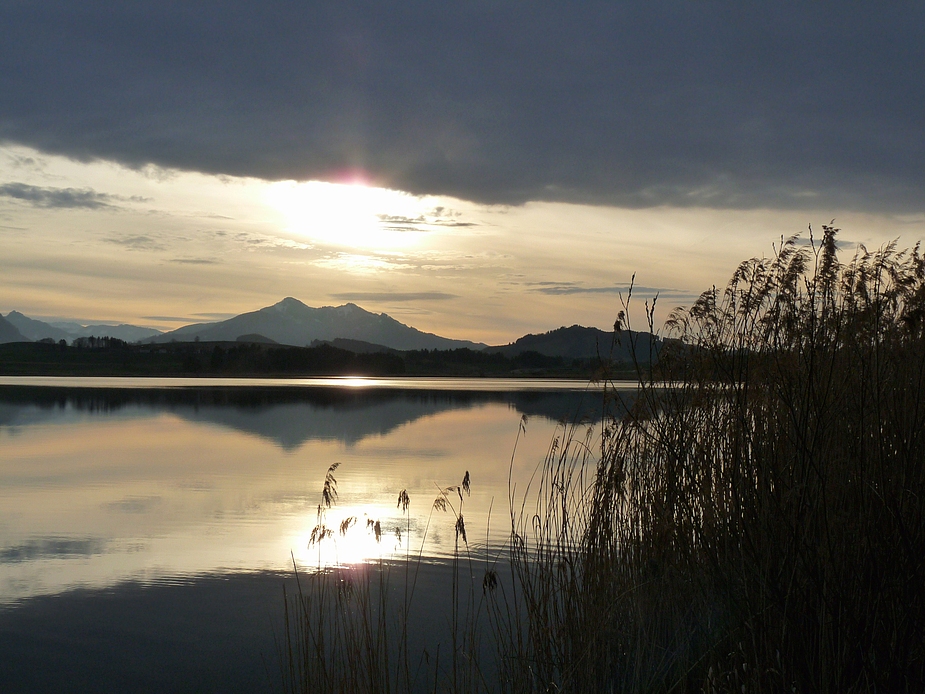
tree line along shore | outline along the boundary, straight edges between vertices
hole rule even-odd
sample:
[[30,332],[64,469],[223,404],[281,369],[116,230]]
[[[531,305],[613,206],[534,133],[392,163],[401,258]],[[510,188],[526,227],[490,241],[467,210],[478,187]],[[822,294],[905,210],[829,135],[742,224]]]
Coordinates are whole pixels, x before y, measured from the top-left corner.
[[573,358],[545,355],[535,351],[525,351],[513,356],[469,349],[356,352],[324,343],[309,348],[254,342],[175,342],[159,344],[131,344],[115,338],[82,338],[69,345],[61,341],[19,342],[0,345],[0,376],[174,376],[295,377],[337,375],[387,376],[452,376],[473,377],[532,376],[593,378],[604,369],[631,372],[631,365],[600,358]]

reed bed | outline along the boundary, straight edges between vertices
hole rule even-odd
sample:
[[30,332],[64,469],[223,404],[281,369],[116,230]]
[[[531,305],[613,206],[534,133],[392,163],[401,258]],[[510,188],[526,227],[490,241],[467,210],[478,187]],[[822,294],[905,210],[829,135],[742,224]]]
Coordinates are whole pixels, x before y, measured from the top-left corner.
[[[454,625],[453,655],[469,674],[447,676],[436,666],[427,687],[444,691],[556,692],[925,692],[925,372],[925,264],[918,248],[899,250],[893,243],[873,253],[861,248],[843,265],[837,256],[837,229],[825,225],[821,239],[784,239],[771,257],[743,262],[725,289],[705,292],[691,307],[672,312],[659,353],[638,366],[640,386],[632,400],[618,404],[599,430],[565,425],[529,488],[510,493],[511,533],[503,570],[484,573],[482,598],[460,601],[456,582],[447,608],[464,611]],[[376,607],[377,620],[348,635],[349,615],[337,625],[303,610],[298,630],[326,630],[365,654],[349,653],[338,691],[406,691],[415,688],[409,665],[386,686],[370,672],[383,658],[377,635],[387,608]],[[302,669],[323,667],[318,656],[295,649]],[[616,326],[623,327],[631,293]],[[650,327],[655,306],[647,305]]]
[[[491,690],[481,665],[490,661],[481,636],[489,631],[482,584],[486,579],[473,580],[477,572],[497,578],[498,573],[482,559],[475,559],[470,552],[464,512],[465,500],[470,494],[468,471],[459,484],[437,489],[419,548],[414,553],[407,542],[405,554],[352,565],[324,566],[319,550],[319,563],[310,571],[300,571],[293,558],[297,589],[294,595],[284,593],[286,608],[285,640],[280,651],[285,689],[292,692],[470,692]],[[379,542],[388,533],[411,535],[410,497],[405,489],[398,494],[397,507],[403,515],[403,524],[386,528],[379,520],[367,519],[364,527],[357,527],[356,517],[345,518],[336,528],[327,525],[327,512],[336,502],[338,495],[335,473],[340,464],[333,464],[325,477],[316,525],[311,534],[309,547],[355,532],[367,532]],[[428,529],[437,516],[455,531],[455,549],[450,562],[427,562],[424,556]],[[434,588],[446,591],[434,596]]]

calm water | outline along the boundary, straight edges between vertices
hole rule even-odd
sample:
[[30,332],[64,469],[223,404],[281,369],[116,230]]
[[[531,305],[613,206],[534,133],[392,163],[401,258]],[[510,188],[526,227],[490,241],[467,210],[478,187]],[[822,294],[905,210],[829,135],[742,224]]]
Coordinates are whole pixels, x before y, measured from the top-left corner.
[[[325,379],[274,381],[7,378],[0,381],[0,648],[14,657],[0,660],[0,690],[57,689],[71,682],[75,690],[169,688],[218,691],[234,682],[241,692],[260,684],[273,688],[263,663],[272,647],[274,620],[281,616],[280,586],[294,559],[305,571],[320,565],[354,563],[423,548],[425,556],[438,561],[452,553],[456,540],[453,515],[433,510],[434,500],[470,472],[471,496],[449,491],[446,499],[464,513],[470,544],[476,551],[495,551],[507,537],[509,478],[520,495],[557,432],[558,420],[600,417],[601,395],[576,382]],[[321,520],[336,530],[345,519],[356,519],[348,531],[309,547],[326,471],[335,463],[338,498]],[[408,517],[402,516],[395,501],[403,489],[411,499]],[[121,652],[108,676],[93,664]],[[35,663],[44,663],[43,679],[36,680]],[[527,415],[526,433],[518,438],[520,422]],[[378,542],[372,528],[378,520],[382,534]],[[195,649],[183,647],[183,638],[194,639]],[[168,678],[162,681],[148,672],[153,668]]]

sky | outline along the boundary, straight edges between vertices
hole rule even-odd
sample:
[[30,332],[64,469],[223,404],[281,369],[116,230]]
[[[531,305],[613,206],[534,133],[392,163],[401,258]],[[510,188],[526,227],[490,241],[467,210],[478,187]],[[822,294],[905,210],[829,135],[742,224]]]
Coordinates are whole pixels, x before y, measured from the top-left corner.
[[0,313],[17,310],[34,317],[132,323],[165,329],[250,312],[291,295],[314,307],[352,302],[432,333],[495,344],[569,324],[611,327],[633,277],[632,323],[642,329],[644,302],[658,295],[656,328],[671,307],[688,304],[702,291],[725,283],[740,260],[773,253],[780,239],[835,221],[845,255],[896,240],[909,247],[925,237],[925,6],[920,3],[536,2],[131,2],[0,0]]

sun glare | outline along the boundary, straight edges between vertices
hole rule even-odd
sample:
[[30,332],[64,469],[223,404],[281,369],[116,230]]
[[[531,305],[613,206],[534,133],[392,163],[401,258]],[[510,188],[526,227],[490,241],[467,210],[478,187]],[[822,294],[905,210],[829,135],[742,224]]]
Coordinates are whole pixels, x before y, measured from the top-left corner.
[[353,377],[352,375],[347,377],[337,377],[334,379],[338,385],[344,387],[357,388],[366,387],[373,383],[371,379],[359,376]]
[[376,520],[361,510],[344,507],[330,510],[324,520],[324,525],[330,532],[319,538],[312,538],[312,529],[319,527],[318,519],[313,516],[306,517],[303,533],[293,538],[293,557],[301,567],[323,569],[338,566],[355,565],[390,557],[408,550],[410,537],[396,535],[393,523],[380,523],[377,537]]
[[407,248],[417,244],[423,232],[419,226],[425,221],[425,203],[418,197],[403,192],[368,186],[359,183],[347,184],[329,183],[316,181],[302,182],[287,181],[270,185],[267,194],[267,203],[283,215],[287,231],[324,245],[367,250],[391,250]]

